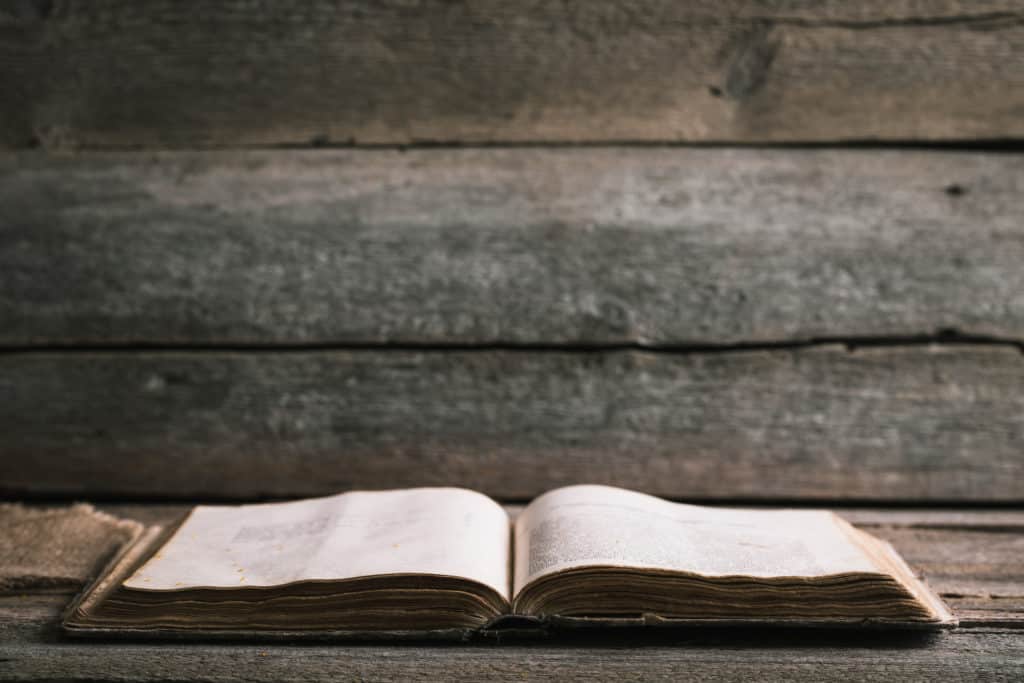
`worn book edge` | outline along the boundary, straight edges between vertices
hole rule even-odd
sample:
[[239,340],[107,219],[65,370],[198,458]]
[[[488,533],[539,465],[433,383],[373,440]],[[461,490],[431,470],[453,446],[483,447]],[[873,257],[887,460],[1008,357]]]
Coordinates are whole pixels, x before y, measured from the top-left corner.
[[177,528],[177,524],[170,527],[153,526],[139,529],[135,535],[110,561],[101,573],[71,602],[62,615],[61,628],[65,634],[73,637],[176,640],[241,640],[272,641],[295,640],[325,641],[334,640],[441,640],[445,641],[494,640],[544,637],[563,631],[605,628],[633,628],[642,627],[675,628],[760,627],[853,629],[879,629],[932,631],[954,629],[959,623],[943,602],[909,567],[889,543],[884,543],[886,552],[909,573],[918,579],[922,594],[939,618],[930,622],[875,618],[828,617],[814,618],[759,617],[741,618],[674,618],[653,614],[643,614],[632,617],[543,616],[501,615],[480,627],[425,630],[402,629],[361,631],[321,629],[316,630],[262,629],[222,629],[115,626],[95,622],[89,618],[89,612],[103,601],[137,568],[162,546]]

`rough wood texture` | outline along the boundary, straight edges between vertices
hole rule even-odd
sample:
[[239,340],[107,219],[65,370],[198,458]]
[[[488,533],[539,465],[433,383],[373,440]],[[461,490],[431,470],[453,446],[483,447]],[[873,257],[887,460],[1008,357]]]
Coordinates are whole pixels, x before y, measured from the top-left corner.
[[377,343],[702,344],[930,334],[947,327],[968,333],[1024,338],[1024,156],[999,154],[810,150],[612,149],[537,150],[532,149],[131,154],[91,154],[69,159],[22,153],[0,161],[0,344],[236,344]]
[[1024,528],[1002,530],[954,529],[890,529],[874,532],[899,546],[904,558],[924,574],[944,595],[962,598],[986,598],[997,602],[1003,599],[1015,602],[1019,619],[1024,617]]
[[557,485],[582,482],[611,483],[668,497],[710,498],[1023,501],[1024,471],[1019,449],[1024,437],[1024,359],[1016,349],[992,345],[847,350],[829,347],[785,351],[681,354],[632,352],[444,351],[65,353],[7,353],[0,360],[0,420],[0,485],[16,495],[97,495],[243,498],[328,493],[351,488],[384,488],[431,484],[465,485],[504,499],[530,498]]
[[819,2],[726,0],[579,0],[565,3],[494,0],[222,2],[14,0],[0,9],[0,91],[13,94],[0,100],[0,143],[9,146],[169,146],[352,143],[405,143],[421,141],[796,140],[1003,138],[1024,134],[1024,14],[1015,0]]
[[[991,530],[1024,529],[1024,511],[1014,509],[992,508],[988,509],[972,507],[964,509],[956,508],[909,508],[897,510],[857,506],[840,508],[842,515],[855,524],[862,526],[897,525],[912,528],[937,529],[942,528],[967,528],[979,530]],[[154,507],[150,504],[146,509]]]

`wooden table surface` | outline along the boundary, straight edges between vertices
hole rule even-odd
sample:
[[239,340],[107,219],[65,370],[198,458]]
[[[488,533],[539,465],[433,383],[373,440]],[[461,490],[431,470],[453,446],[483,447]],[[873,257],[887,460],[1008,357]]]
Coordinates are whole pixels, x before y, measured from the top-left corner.
[[[891,541],[915,569],[921,572],[961,619],[960,629],[935,635],[886,632],[865,633],[788,630],[675,630],[589,634],[539,642],[452,644],[310,644],[110,642],[80,642],[61,637],[57,625],[60,612],[70,599],[71,593],[28,593],[0,597],[0,680],[21,680],[255,680],[531,680],[660,679],[733,680],[755,677],[814,680],[828,676],[862,680],[1022,680],[1024,669],[1024,509],[893,509],[843,508],[839,512],[866,530]],[[182,505],[107,505],[106,510],[150,523],[171,521],[185,511]]]

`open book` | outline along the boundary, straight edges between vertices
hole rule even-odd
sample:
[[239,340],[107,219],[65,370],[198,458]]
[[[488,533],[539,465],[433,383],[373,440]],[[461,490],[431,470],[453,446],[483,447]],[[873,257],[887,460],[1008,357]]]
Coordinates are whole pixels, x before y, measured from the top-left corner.
[[466,633],[507,624],[688,624],[692,623],[873,624],[934,627],[956,623],[944,605],[912,572],[888,544],[860,531],[830,512],[813,510],[758,511],[692,506],[606,486],[582,485],[553,490],[532,501],[513,522],[501,506],[482,494],[458,488],[427,488],[347,494],[287,503],[195,508],[178,528],[164,532],[154,528],[113,562],[108,571],[71,606],[64,623],[70,632],[388,634]]

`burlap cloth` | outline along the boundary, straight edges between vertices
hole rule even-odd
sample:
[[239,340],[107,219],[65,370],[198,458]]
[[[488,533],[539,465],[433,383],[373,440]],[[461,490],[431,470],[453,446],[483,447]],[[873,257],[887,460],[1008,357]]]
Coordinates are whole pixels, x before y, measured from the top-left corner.
[[121,519],[98,511],[86,504],[55,508],[26,507],[18,504],[0,504],[0,593],[30,590],[79,588],[96,575],[124,543],[134,538],[142,527],[138,522]]

